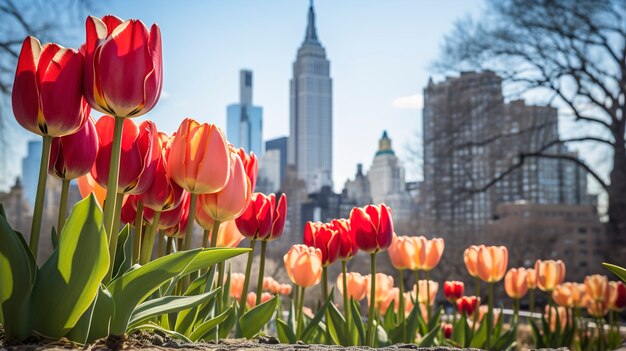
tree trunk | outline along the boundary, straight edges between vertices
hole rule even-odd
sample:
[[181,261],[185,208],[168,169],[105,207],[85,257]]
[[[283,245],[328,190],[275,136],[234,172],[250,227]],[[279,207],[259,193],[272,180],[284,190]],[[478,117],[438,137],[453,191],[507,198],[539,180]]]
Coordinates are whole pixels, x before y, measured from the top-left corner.
[[609,259],[618,264],[626,255],[626,150],[624,144],[624,139],[622,136],[621,140],[616,140],[613,159],[613,168],[610,174],[610,184],[608,188],[608,212],[609,218],[608,237]]

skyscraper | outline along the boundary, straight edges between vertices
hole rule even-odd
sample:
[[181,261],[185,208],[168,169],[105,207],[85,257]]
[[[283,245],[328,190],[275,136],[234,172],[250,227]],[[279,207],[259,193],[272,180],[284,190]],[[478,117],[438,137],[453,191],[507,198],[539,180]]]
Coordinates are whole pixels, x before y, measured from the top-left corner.
[[304,40],[298,51],[296,60],[293,64],[293,77],[290,82],[290,132],[288,150],[288,164],[295,166],[297,177],[305,181],[307,190],[310,194],[320,189],[324,186],[332,185],[332,80],[330,76],[330,63],[326,56],[326,51],[319,41],[315,25],[315,14],[312,2],[309,7],[307,28]]
[[227,105],[227,139],[236,147],[242,147],[248,152],[253,151],[259,158],[263,153],[262,130],[263,123],[262,118],[262,107],[254,106],[252,102],[252,93],[253,75],[251,70],[240,70],[240,101],[236,104]]

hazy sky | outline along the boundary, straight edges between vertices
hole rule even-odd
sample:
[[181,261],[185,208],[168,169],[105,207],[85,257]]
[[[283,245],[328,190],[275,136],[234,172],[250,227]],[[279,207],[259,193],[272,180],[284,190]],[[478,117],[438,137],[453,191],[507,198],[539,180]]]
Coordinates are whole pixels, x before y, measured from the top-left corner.
[[[238,101],[238,71],[244,67],[254,70],[254,103],[264,108],[264,138],[268,139],[289,134],[289,81],[296,52],[304,37],[308,5],[308,0],[228,1],[116,1],[109,4],[98,4],[102,11],[98,15],[112,13],[124,19],[138,18],[148,25],[156,21],[161,27],[163,39],[164,71],[164,92],[157,107],[145,117],[155,121],[161,130],[173,132],[182,119],[188,116],[225,127],[226,104]],[[476,13],[483,6],[481,1],[343,0],[315,0],[318,34],[330,60],[333,83],[334,156],[334,174],[335,188],[340,191],[346,179],[355,173],[356,163],[361,162],[369,168],[383,130],[387,129],[397,152],[401,157],[406,155],[407,146],[421,125],[421,92],[429,77],[428,65],[437,57],[443,36],[452,28],[454,20],[468,13]],[[411,179],[416,174],[406,174]]]

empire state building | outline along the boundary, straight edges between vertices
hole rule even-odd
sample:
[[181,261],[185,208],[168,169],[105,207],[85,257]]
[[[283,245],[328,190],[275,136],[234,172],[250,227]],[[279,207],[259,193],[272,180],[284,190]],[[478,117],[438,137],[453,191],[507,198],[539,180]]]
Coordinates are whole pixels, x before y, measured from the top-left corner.
[[304,41],[298,50],[296,60],[293,64],[293,77],[290,81],[290,134],[288,148],[288,163],[295,166],[298,177],[306,182],[308,193],[315,192],[325,185],[332,186],[332,80],[330,76],[330,63],[327,59],[325,49],[319,41],[315,25],[315,12],[311,1],[308,13],[308,21]]

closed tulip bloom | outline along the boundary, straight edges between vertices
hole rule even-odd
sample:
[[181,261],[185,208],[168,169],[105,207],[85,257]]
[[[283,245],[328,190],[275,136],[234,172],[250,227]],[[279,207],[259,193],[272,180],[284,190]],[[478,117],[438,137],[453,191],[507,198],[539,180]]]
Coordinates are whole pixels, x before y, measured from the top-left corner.
[[355,241],[354,234],[350,228],[350,224],[349,220],[345,219],[333,219],[330,223],[334,230],[338,232],[340,240],[340,247],[338,257],[339,260],[345,260],[349,259],[354,256],[357,252],[358,248]]
[[140,20],[130,20],[124,21],[114,16],[108,15],[101,19],[91,16],[86,20],[85,67],[84,88],[85,96],[91,106],[101,112],[110,114],[120,117],[135,117],[145,114],[153,108],[159,99],[162,87],[162,53],[160,28],[154,23],[149,30]]
[[58,178],[67,180],[74,179],[89,173],[95,161],[98,150],[98,139],[93,119],[89,117],[81,128],[75,133],[60,137],[56,137],[52,139],[49,167],[49,173],[56,175]]
[[287,198],[285,194],[281,194],[277,204],[275,201],[275,197],[272,193],[270,197],[271,205],[273,210],[272,221],[272,225],[270,231],[269,236],[263,240],[271,241],[275,240],[282,236],[286,219],[287,213]]
[[218,233],[216,247],[223,247],[232,248],[237,247],[244,237],[239,231],[236,225],[234,219],[221,224],[219,228]]
[[258,161],[256,156],[252,151],[250,154],[246,154],[245,150],[242,148],[237,149],[237,153],[242,161],[245,172],[249,179],[251,184],[251,191],[254,192],[255,187],[258,174]]
[[77,183],[80,195],[84,198],[93,193],[100,206],[103,207],[104,201],[106,197],[107,192],[105,188],[99,185],[91,175],[91,173],[86,173],[88,174],[82,176],[77,179]]
[[609,292],[609,285],[608,278],[603,275],[596,274],[594,275],[586,276],[584,280],[586,295],[593,301],[599,302],[608,300]]
[[[161,155],[161,151],[156,126],[152,121],[144,121],[137,125],[130,119],[125,119],[123,126],[121,146],[120,166],[118,184],[118,192],[126,194],[141,194],[147,191],[154,178],[158,160]],[[114,117],[104,115],[96,123],[96,130],[98,134],[99,146],[97,157],[91,172],[95,180],[101,185],[107,187],[109,172],[114,126]]]
[[[190,197],[189,193],[185,192],[181,204],[175,208],[161,213],[159,221],[159,229],[163,229],[165,234],[172,237],[181,238],[185,236],[188,223],[190,201]],[[151,222],[151,218],[149,218],[151,211],[150,209],[144,209],[144,217],[146,221]]]
[[[544,318],[548,321],[549,325],[550,331],[554,332],[557,328],[557,321],[559,324],[559,330],[562,331],[566,328],[565,327],[571,323],[571,316],[570,318],[565,307],[559,306],[558,307],[546,305],[545,310]],[[552,309],[552,311],[549,310]]]
[[536,270],[533,268],[528,268],[530,269],[526,269],[527,273],[527,283],[528,289],[529,289],[533,290],[537,288],[537,277]]
[[444,294],[446,298],[449,302],[454,303],[463,296],[464,288],[464,283],[459,281],[445,281],[443,287]]
[[325,223],[313,222],[307,222],[305,226],[303,242],[308,246],[318,248],[322,253],[322,262],[323,266],[327,266],[335,262],[338,257],[340,246],[340,237],[337,231],[331,226]]
[[379,313],[384,316],[393,301],[394,307],[394,311],[398,312],[400,299],[399,293],[399,288],[395,287],[388,290],[385,297],[378,306]]
[[[478,307],[478,313],[479,313],[477,321],[480,322],[484,320],[488,313],[488,306],[486,305],[482,305]],[[493,312],[493,326],[497,325],[501,312],[501,310],[494,307]]]
[[464,262],[469,274],[473,277],[478,277],[478,253],[481,247],[484,247],[484,245],[473,245],[469,247],[464,251]]
[[583,306],[584,302],[585,288],[584,284],[566,282],[558,285],[555,288],[552,292],[552,297],[555,303],[560,306],[570,308]]
[[472,316],[473,314],[478,308],[480,304],[480,298],[475,296],[463,296],[456,301],[458,310],[461,314],[465,313],[466,316]]
[[169,137],[164,133],[159,133],[159,149],[161,152],[157,160],[153,179],[145,192],[141,194],[141,202],[145,208],[149,208],[155,211],[165,211],[177,207],[181,202],[183,198],[183,194],[184,190],[169,177],[166,166],[167,158],[170,150],[168,144]]
[[246,208],[251,198],[251,184],[246,174],[240,157],[235,153],[231,151],[230,168],[230,172],[228,181],[225,187],[216,193],[202,194],[198,197],[198,203],[207,214],[214,220],[222,222],[233,220],[240,216]]
[[546,261],[537,260],[535,264],[535,269],[537,277],[537,286],[541,291],[551,292],[557,285],[562,283],[564,279],[565,275],[565,267],[564,263],[560,260],[556,261],[552,260],[544,260]]
[[245,277],[245,275],[241,273],[231,273],[230,276],[230,288],[229,295],[231,298],[239,300],[242,294]]
[[448,339],[451,338],[453,332],[453,328],[452,324],[446,323],[444,323],[442,327],[444,338]]
[[414,242],[411,237],[407,236],[397,236],[394,234],[391,245],[388,248],[388,252],[391,263],[393,267],[399,270],[409,269],[414,270],[416,266],[414,263],[414,258],[417,251]]
[[40,41],[30,35],[24,40],[19,57],[12,92],[12,102],[13,112],[18,123],[23,127],[33,133],[44,136],[59,137],[72,134],[79,130],[86,121],[90,113],[90,109],[83,97],[82,87],[84,58],[82,53],[52,43],[41,46]]
[[265,239],[270,237],[273,223],[273,213],[274,211],[272,198],[276,198],[273,193],[268,196],[261,193],[253,193],[246,209],[235,221],[238,228],[242,235],[251,239]]
[[128,224],[134,224],[135,219],[136,215],[137,204],[140,198],[136,195],[126,195],[123,199],[120,215],[121,223]]
[[[392,289],[394,284],[394,280],[392,276],[382,273],[377,273],[375,279],[375,294],[374,301],[376,306],[383,302],[383,301],[387,296],[388,292]],[[368,305],[371,300],[370,292],[371,294],[371,274],[366,276],[365,275],[366,285],[366,295],[368,298]]]
[[444,241],[440,238],[435,238],[429,240],[422,236],[418,237],[412,237],[416,250],[415,257],[414,259],[417,265],[418,270],[430,271],[438,264],[442,256],[444,248]]
[[352,209],[350,216],[350,223],[351,229],[354,233],[355,240],[359,249],[369,253],[374,253],[386,249],[391,243],[394,232],[391,211],[384,203],[379,205],[369,205],[362,208],[356,207]]
[[293,245],[284,257],[285,268],[292,282],[301,287],[307,288],[317,284],[321,280],[322,270],[322,252],[318,249],[299,244],[297,245]]
[[527,279],[527,273],[526,269],[522,268],[511,268],[506,274],[504,280],[505,290],[508,296],[513,299],[519,299],[526,295],[528,290]]
[[279,287],[278,292],[280,295],[284,295],[286,296],[291,295],[292,290],[292,286],[289,284],[280,284]]
[[[437,282],[430,280],[419,280],[419,295],[416,296],[416,300],[421,303],[426,303],[428,300],[432,306],[433,305],[437,294],[439,285]],[[417,295],[417,287],[418,286],[414,285],[413,290],[413,296]]]
[[273,293],[275,293],[276,289],[277,289],[279,284],[274,278],[265,276],[263,279],[263,283],[262,290],[269,291]]
[[216,125],[207,123],[201,124],[191,118],[185,118],[179,127],[172,142],[167,164],[169,174],[179,186],[191,193],[198,194],[214,193],[223,189],[227,184],[230,173],[230,153],[223,133]]
[[508,262],[508,251],[506,247],[502,246],[484,246],[479,248],[477,265],[479,278],[484,281],[490,283],[501,281],[505,274]]
[[626,307],[626,285],[622,282],[615,282],[611,281],[613,282],[609,282],[609,289],[608,306],[609,310],[616,311],[623,311]]
[[[348,293],[348,297],[353,299],[356,301],[360,301],[364,299],[367,293],[367,290],[369,286],[365,277],[360,274],[356,272],[349,272],[346,276],[347,287]],[[337,279],[336,285],[342,297],[344,293],[343,288],[343,275],[344,274],[340,273]]]
[[608,301],[593,301],[593,299],[589,299],[587,300],[586,301],[587,313],[591,316],[595,318],[602,318],[607,315],[608,311],[609,313],[609,308]]

